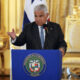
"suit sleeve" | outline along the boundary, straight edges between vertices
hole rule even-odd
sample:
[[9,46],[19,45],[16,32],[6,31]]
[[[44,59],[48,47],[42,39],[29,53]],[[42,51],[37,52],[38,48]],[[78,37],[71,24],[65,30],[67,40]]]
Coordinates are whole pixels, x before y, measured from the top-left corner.
[[19,36],[16,36],[16,40],[15,43],[12,43],[17,46],[21,46],[25,44],[26,42],[26,27],[28,26],[25,25],[22,32],[21,32]]
[[61,29],[60,25],[58,25],[58,36],[59,34],[58,42],[59,40],[58,46],[59,48],[63,48],[66,53],[67,45],[64,39],[64,35]]

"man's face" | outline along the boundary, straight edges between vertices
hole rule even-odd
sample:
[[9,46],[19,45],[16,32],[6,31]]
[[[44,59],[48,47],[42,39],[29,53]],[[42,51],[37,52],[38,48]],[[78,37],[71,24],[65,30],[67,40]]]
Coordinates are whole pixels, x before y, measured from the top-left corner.
[[45,14],[44,11],[40,10],[42,11],[36,11],[34,12],[35,20],[35,21],[38,26],[41,26],[46,23],[48,15],[48,13]]

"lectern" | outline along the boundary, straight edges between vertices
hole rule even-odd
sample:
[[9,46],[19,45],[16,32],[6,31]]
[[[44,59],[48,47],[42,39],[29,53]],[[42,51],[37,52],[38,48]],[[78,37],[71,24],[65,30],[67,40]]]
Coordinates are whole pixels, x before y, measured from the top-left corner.
[[58,50],[12,50],[11,53],[11,59],[12,63],[11,61],[12,69],[11,71],[12,75],[12,80],[59,80],[61,79],[62,69],[62,56],[60,51]]

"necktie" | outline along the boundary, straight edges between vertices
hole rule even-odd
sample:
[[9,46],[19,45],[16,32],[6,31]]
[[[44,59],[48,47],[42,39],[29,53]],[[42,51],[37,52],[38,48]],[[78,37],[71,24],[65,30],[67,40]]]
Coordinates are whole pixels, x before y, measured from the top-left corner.
[[44,34],[43,27],[41,27],[40,37],[41,41],[41,45],[43,49],[44,46]]

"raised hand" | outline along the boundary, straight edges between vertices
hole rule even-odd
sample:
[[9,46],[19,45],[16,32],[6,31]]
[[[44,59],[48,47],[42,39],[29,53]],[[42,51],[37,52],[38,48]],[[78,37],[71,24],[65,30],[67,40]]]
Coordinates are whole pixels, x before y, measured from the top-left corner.
[[10,37],[14,40],[16,38],[16,34],[13,28],[12,31],[13,32],[7,32]]

